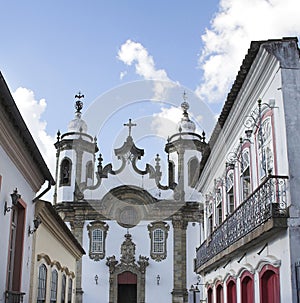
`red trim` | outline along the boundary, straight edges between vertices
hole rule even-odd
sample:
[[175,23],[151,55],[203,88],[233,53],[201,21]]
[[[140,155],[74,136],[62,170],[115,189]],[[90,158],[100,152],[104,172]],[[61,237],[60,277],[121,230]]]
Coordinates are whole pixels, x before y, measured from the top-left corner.
[[137,275],[131,272],[127,271],[124,272],[118,275],[118,284],[137,284]]
[[269,264],[266,264],[262,269],[259,274],[260,288],[260,302],[263,303],[280,303],[280,287],[279,268],[277,268]]
[[246,303],[254,303],[254,276],[248,271],[244,271],[240,278],[241,288],[241,302]]
[[224,303],[223,285],[221,281],[218,281],[216,285],[216,303]]
[[236,283],[236,279],[231,276],[231,277],[228,278],[226,282],[227,294],[227,303],[237,303],[237,298]]
[[11,290],[16,291],[20,291],[21,289],[23,263],[24,241],[25,230],[26,220],[26,212],[27,204],[21,199],[19,199],[14,211],[17,211],[17,225],[15,242],[14,251],[15,251],[13,260],[10,260],[10,254],[9,252],[11,244],[12,232],[12,215],[11,213],[10,231],[8,251],[7,274],[10,266],[9,262],[14,262],[13,268],[12,279],[12,284],[11,289],[9,289],[8,273],[6,280],[7,285],[7,289]]
[[209,286],[207,290],[207,295],[208,303],[213,303],[213,290],[211,286]]

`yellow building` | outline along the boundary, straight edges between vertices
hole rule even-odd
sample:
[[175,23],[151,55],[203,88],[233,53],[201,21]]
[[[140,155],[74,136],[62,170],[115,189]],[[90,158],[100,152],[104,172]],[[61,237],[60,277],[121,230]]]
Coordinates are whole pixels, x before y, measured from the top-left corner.
[[82,256],[85,252],[61,218],[49,202],[39,200],[36,202],[35,211],[35,217],[36,219],[34,228],[28,230],[28,234],[33,236],[32,260],[29,302],[75,302],[76,276],[76,263]]

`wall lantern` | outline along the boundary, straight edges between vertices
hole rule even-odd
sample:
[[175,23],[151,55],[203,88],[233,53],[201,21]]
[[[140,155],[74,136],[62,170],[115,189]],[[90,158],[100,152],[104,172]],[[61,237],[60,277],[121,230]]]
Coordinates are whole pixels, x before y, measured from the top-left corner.
[[35,231],[36,233],[36,231],[41,223],[42,223],[41,219],[37,216],[33,221],[34,229],[31,230],[30,225],[28,228],[28,236],[34,233]]
[[16,188],[11,195],[12,202],[12,206],[8,207],[7,205],[7,201],[5,201],[4,206],[4,215],[6,215],[6,213],[10,212],[13,207],[17,205],[18,201],[21,197],[20,193],[19,195],[17,189],[18,188]]
[[96,286],[97,284],[98,286],[98,280],[99,278],[97,274],[96,274],[94,278]]
[[157,285],[161,284],[160,283],[160,278],[161,280],[159,273],[156,278]]

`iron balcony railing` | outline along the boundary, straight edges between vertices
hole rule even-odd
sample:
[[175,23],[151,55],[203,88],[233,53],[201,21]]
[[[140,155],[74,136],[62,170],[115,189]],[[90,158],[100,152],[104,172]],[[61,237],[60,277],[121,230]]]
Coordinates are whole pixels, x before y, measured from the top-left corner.
[[5,293],[5,303],[23,303],[23,298],[25,294],[24,292],[11,291],[7,290]]
[[195,269],[199,268],[209,260],[252,231],[271,218],[287,217],[288,215],[286,196],[286,180],[289,178],[285,176],[277,176],[269,175],[259,187],[231,214],[216,229],[200,247],[196,251]]

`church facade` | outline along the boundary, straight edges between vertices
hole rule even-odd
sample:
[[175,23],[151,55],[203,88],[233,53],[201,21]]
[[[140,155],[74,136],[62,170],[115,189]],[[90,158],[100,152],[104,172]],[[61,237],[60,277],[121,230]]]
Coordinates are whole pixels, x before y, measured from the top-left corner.
[[[76,302],[99,302],[121,303],[168,302],[179,303],[188,302],[189,293],[187,286],[197,282],[197,277],[193,270],[195,253],[195,248],[199,243],[201,218],[199,195],[195,188],[199,174],[200,161],[207,146],[204,132],[201,136],[195,132],[195,123],[190,120],[188,112],[189,106],[185,99],[182,105],[182,118],[179,122],[177,133],[171,134],[165,146],[165,150],[168,156],[168,176],[166,184],[162,184],[161,158],[156,154],[154,166],[148,163],[142,168],[140,162],[145,150],[135,144],[133,127],[140,127],[131,120],[123,125],[128,128],[128,136],[124,138],[124,144],[113,151],[118,161],[118,165],[106,164],[99,153],[97,141],[89,135],[87,124],[82,118],[82,94],[77,96],[75,118],[70,122],[67,133],[59,134],[55,145],[57,152],[56,183],[54,201],[57,210],[69,225],[74,235],[84,248],[87,254],[77,263]],[[142,177],[143,182],[142,187],[140,181]]]

